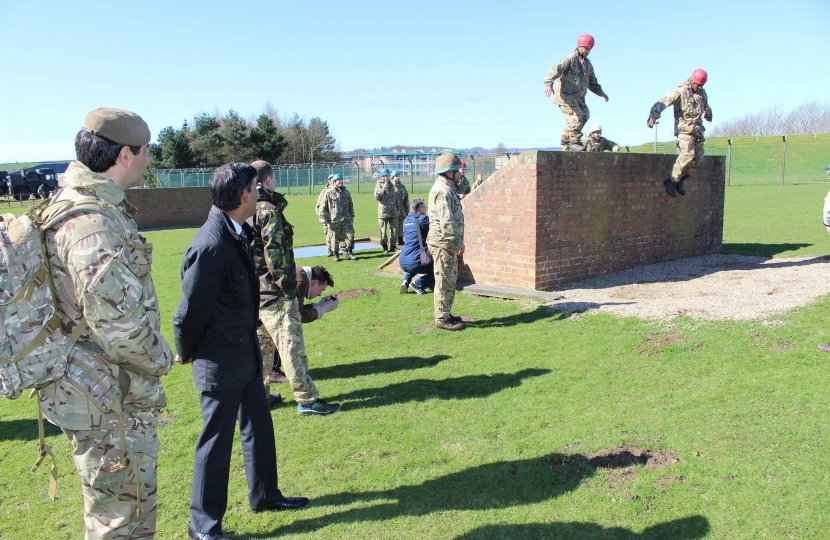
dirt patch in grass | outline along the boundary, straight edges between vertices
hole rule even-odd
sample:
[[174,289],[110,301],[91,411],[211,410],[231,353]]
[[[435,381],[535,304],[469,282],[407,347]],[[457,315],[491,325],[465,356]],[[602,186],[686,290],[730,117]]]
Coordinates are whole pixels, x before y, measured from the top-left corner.
[[636,471],[631,467],[623,469],[617,469],[610,472],[609,479],[609,486],[615,491],[622,487],[626,483],[635,479],[637,475]]
[[659,355],[662,349],[674,344],[689,342],[688,338],[682,335],[674,333],[645,333],[643,337],[643,342],[637,349],[638,354],[642,356],[654,356]]
[[765,348],[776,353],[783,353],[787,351],[798,349],[798,346],[779,338],[770,338],[756,332],[750,332],[751,341],[754,346],[760,348]]
[[335,293],[338,299],[352,299],[361,296],[374,296],[378,294],[377,290],[373,288],[357,288]]
[[157,424],[159,428],[163,429],[167,427],[173,423],[175,419],[169,412],[165,410],[160,412],[158,416],[158,424]]
[[665,492],[670,485],[676,483],[686,483],[686,478],[682,476],[674,475],[663,477],[652,483],[652,487]]
[[588,463],[596,468],[620,469],[637,465],[643,465],[650,470],[658,470],[670,465],[681,462],[673,450],[654,450],[633,446],[619,446],[612,449],[604,449],[588,456]]

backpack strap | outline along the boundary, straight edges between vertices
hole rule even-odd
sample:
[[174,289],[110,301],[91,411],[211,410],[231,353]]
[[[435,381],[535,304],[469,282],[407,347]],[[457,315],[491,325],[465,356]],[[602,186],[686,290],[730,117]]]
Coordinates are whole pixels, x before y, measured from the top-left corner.
[[[51,457],[52,463],[51,467],[48,494],[52,501],[56,500],[58,471],[56,461],[56,457],[50,446],[45,443],[43,416],[38,400],[38,417],[39,455],[37,460],[30,470],[32,473],[36,472],[44,460],[47,456]],[[33,388],[30,398],[39,394],[37,390]]]

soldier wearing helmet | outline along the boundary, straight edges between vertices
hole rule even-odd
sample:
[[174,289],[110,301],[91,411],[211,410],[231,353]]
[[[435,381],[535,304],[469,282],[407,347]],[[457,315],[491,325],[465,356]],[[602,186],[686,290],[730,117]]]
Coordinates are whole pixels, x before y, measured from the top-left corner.
[[327,179],[326,184],[318,197],[315,210],[319,220],[323,225],[324,238],[326,238],[327,256],[333,256],[334,251],[329,241],[328,225],[326,223],[322,213],[322,209],[325,202],[326,193],[332,186],[332,180],[333,174],[330,174]]
[[[566,127],[561,134],[561,144],[565,150],[580,151],[584,150],[581,131],[589,119],[589,110],[585,101],[585,97],[588,90],[601,97],[607,102],[608,98],[597,81],[592,64],[587,58],[594,45],[594,38],[588,34],[581,34],[577,40],[577,46],[572,53],[559,61],[548,73],[543,80],[545,87],[544,93],[546,97],[554,96],[553,102],[558,105],[565,119]],[[554,89],[554,81],[559,82]]]
[[699,68],[694,70],[690,78],[679,85],[677,89],[663,97],[653,105],[646,125],[651,129],[665,108],[672,105],[674,109],[674,133],[677,137],[680,151],[669,178],[664,181],[668,194],[673,197],[687,194],[683,184],[684,180],[693,174],[704,155],[704,127],[701,119],[712,122],[712,111],[708,103],[708,97],[703,87],[708,78],[706,71]]
[[620,148],[620,145],[602,136],[602,127],[598,124],[594,124],[589,129],[589,135],[585,145],[585,150],[589,152],[602,152],[606,151],[619,152]]
[[380,230],[380,242],[383,249],[383,253],[395,252],[398,235],[399,212],[398,203],[398,197],[394,186],[390,181],[391,172],[387,167],[380,171],[380,176],[374,190],[374,197],[378,202],[378,222]]
[[461,318],[451,315],[458,273],[458,257],[463,255],[465,248],[463,239],[464,233],[464,219],[461,205],[456,186],[460,180],[461,159],[453,153],[444,153],[436,159],[435,172],[439,175],[429,193],[428,202],[429,231],[426,242],[433,256],[435,277],[434,296],[434,321],[437,328],[448,330],[460,330],[465,328]]
[[461,175],[461,178],[457,185],[457,189],[459,197],[459,199],[462,199],[471,192],[471,187],[469,181],[465,175],[467,167],[467,163],[465,161],[461,161],[461,167],[459,171]]

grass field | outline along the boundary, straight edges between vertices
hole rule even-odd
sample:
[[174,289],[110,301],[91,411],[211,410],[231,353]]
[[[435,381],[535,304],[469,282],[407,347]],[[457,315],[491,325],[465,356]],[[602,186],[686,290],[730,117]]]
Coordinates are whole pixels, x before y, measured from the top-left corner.
[[[772,185],[781,183],[783,145],[781,136],[746,137],[733,138],[732,153],[731,185]],[[825,168],[830,164],[830,134],[821,134],[814,138],[811,134],[787,136],[785,183],[827,182],[828,178]],[[727,139],[723,137],[715,137],[705,140],[705,155],[727,155]],[[657,153],[675,153],[675,142],[658,142]],[[631,147],[631,152],[648,153],[653,152],[653,143],[648,143],[635,147]]]
[[[524,538],[659,539],[830,538],[830,504],[827,499],[830,435],[822,428],[830,397],[829,357],[816,351],[816,343],[830,339],[826,323],[830,297],[778,317],[785,325],[683,319],[655,322],[588,312],[567,318],[534,305],[458,294],[454,312],[476,318],[463,333],[430,330],[432,296],[398,295],[396,280],[372,273],[383,257],[378,251],[367,251],[356,261],[333,263],[328,258],[304,259],[303,264],[326,264],[333,269],[337,292],[365,286],[378,292],[343,300],[339,309],[305,329],[312,374],[324,398],[344,403],[341,413],[322,418],[299,417],[288,404],[273,411],[282,489],[286,494],[311,496],[312,506],[296,513],[249,514],[241,450],[235,445],[225,530],[232,538],[349,539],[520,539]],[[48,469],[29,474],[38,443],[33,401],[0,401],[0,532],[3,538],[76,539],[83,535],[82,500],[67,441],[54,427],[46,431],[60,461],[59,500],[51,503],[46,496]],[[826,185],[738,187],[727,188],[724,251],[779,256],[830,255],[830,239],[819,220]],[[158,539],[186,539],[194,444],[202,422],[189,368],[178,366],[164,380],[169,401],[160,438]],[[153,231],[146,235],[154,244],[154,275],[161,302],[163,331],[171,339],[171,316],[180,296],[178,275],[181,256],[196,230]],[[297,245],[318,243],[322,233],[312,211],[316,197],[292,196],[286,213],[297,228]],[[666,458],[661,469],[595,455],[620,446],[646,448]],[[358,236],[374,233],[375,206],[369,195],[355,197]]]

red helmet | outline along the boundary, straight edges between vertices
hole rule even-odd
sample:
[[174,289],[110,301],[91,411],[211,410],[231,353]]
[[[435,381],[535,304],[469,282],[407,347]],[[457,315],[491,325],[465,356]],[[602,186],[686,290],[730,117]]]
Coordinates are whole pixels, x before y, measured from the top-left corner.
[[467,165],[465,161],[461,161],[461,167],[463,168],[467,168]]
[[593,37],[589,34],[583,34],[578,37],[577,42],[577,46],[594,47],[595,42]]
[[690,78],[691,81],[702,86],[706,83],[708,79],[707,72],[701,68],[696,68],[693,72]]

